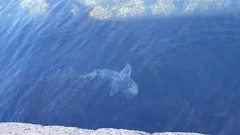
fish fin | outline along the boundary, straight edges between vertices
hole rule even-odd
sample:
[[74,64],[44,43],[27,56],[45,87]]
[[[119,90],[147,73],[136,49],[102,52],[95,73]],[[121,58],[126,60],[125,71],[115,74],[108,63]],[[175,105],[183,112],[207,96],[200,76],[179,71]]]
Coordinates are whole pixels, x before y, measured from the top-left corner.
[[129,65],[131,64],[127,64],[121,71],[120,74],[123,78],[126,77],[130,77],[132,70],[131,66]]

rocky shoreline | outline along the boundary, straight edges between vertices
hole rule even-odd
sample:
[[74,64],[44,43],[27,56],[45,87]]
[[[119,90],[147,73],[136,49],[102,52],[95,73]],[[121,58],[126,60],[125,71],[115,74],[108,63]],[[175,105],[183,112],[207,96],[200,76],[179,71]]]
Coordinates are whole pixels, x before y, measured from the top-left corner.
[[[33,124],[19,123],[0,123],[0,135],[124,135],[151,135],[151,134],[146,132],[140,131],[131,130],[121,129],[103,128],[95,130],[86,129],[82,129],[73,127],[55,126],[45,126]],[[195,133],[191,133],[171,132],[166,132],[160,133],[157,132],[152,134],[153,135],[202,135],[204,134]]]

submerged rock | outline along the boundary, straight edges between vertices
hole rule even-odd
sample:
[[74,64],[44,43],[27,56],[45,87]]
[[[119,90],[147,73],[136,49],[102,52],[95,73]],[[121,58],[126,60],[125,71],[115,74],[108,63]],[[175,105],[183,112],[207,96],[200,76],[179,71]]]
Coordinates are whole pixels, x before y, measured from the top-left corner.
[[173,2],[173,0],[158,0],[156,4],[152,5],[151,4],[151,8],[152,14],[156,15],[157,14],[169,14],[174,10],[175,6]]
[[206,11],[212,9],[220,9],[228,7],[231,3],[231,0],[180,0],[182,1],[176,0],[76,0],[80,3],[90,8],[89,16],[96,19],[100,20],[112,18],[124,18],[136,16],[158,15],[164,15],[162,16],[171,15],[181,15],[185,13],[191,13],[197,11]]
[[48,3],[44,0],[23,0],[21,3],[22,8],[26,9],[26,11],[27,9],[30,13],[41,14],[47,13],[46,12],[48,8]]

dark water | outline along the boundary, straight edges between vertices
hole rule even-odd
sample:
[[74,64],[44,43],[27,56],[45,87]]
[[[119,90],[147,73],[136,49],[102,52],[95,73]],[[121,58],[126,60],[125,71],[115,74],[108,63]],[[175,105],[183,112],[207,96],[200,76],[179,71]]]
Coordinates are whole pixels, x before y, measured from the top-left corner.
[[[229,135],[239,134],[240,120],[240,62],[240,17],[233,14],[183,16],[173,17],[153,17],[133,19],[97,21],[88,17],[86,11],[74,16],[65,10],[71,9],[68,2],[59,2],[56,7],[51,9],[45,16],[33,16],[16,8],[3,10],[12,13],[11,17],[2,16],[0,23],[0,100],[0,121],[5,121],[36,123],[47,125],[56,125],[73,126],[92,129],[105,127],[143,130],[148,132],[165,131],[182,131]],[[132,65],[132,77],[139,86],[139,94],[131,100],[127,99],[120,93],[109,97],[110,82],[101,80],[97,78],[90,82],[86,82],[79,76],[95,69],[109,69],[119,71],[128,63]]]

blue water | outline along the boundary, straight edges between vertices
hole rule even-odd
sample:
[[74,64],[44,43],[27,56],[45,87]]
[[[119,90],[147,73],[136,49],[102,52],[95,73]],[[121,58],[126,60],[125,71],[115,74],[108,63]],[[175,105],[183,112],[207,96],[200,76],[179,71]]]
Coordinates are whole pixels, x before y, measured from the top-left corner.
[[[133,129],[150,132],[163,131],[183,131],[216,134],[233,135],[239,133],[240,119],[240,101],[240,63],[240,18],[237,14],[201,15],[166,17],[146,17],[132,19],[112,20],[105,20],[101,21],[89,18],[85,10],[74,16],[70,12],[70,2],[59,2],[44,15],[33,15],[17,7],[11,8],[18,4],[11,1],[0,3],[7,5],[2,13],[0,24],[0,111],[0,122],[19,122],[36,123],[46,125],[55,125],[74,126],[84,128],[93,129],[105,127]],[[108,69],[121,71],[128,62],[132,67],[132,78],[139,86],[139,95],[129,100],[120,93],[109,97],[110,82],[97,78],[90,82],[83,80],[80,75],[91,72],[95,69]],[[12,15],[7,18],[7,12]]]

